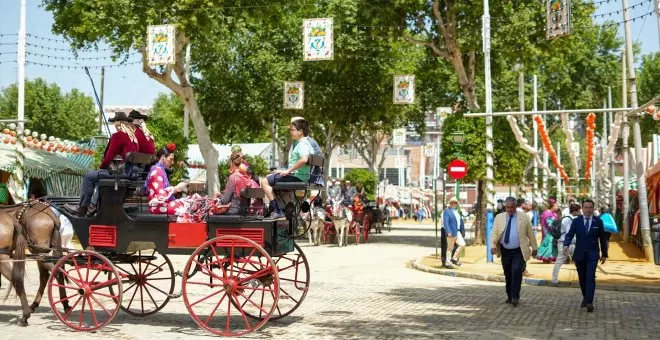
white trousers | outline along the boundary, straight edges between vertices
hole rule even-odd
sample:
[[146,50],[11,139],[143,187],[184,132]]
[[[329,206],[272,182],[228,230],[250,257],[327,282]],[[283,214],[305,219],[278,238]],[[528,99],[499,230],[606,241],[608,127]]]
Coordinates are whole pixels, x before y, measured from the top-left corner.
[[[458,261],[461,252],[466,245],[466,244],[462,235],[459,231],[456,237],[447,237],[447,257],[446,255],[447,260],[452,259],[456,261]],[[454,253],[454,254],[453,258],[451,255],[455,244],[459,246],[458,247]]]
[[[558,283],[558,277],[560,270],[561,266],[566,262],[566,256],[564,253],[563,249],[563,245],[559,241],[558,248],[558,254],[554,264],[553,272],[552,277],[552,282],[554,283]],[[569,247],[569,253],[572,254],[576,245],[572,244]]]

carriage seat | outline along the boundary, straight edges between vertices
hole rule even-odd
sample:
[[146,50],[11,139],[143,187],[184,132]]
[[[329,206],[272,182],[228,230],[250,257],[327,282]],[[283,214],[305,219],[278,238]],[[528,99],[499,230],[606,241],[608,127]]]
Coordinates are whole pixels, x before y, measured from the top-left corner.
[[130,178],[130,182],[128,183],[127,194],[127,199],[131,196],[138,197],[144,197],[148,195],[144,191],[144,185],[148,174],[149,168],[154,162],[156,157],[152,154],[141,153],[137,152],[130,152],[126,154],[126,163],[132,163],[137,169],[132,172]]
[[[310,179],[306,182],[281,182],[275,183],[272,187],[274,191],[285,191],[308,190],[320,190],[325,187],[321,184],[317,183],[322,183],[322,179],[323,175],[322,171],[319,173],[315,173],[310,170]],[[309,155],[307,163],[312,169],[317,168],[323,169],[325,165],[326,160],[324,156],[318,155]]]

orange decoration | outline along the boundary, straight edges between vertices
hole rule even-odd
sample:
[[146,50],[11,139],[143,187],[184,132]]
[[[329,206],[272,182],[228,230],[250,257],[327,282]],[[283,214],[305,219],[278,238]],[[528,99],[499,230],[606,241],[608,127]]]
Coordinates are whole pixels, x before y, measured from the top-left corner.
[[5,137],[4,139],[3,137],[3,142],[4,144],[8,144],[9,143],[9,139]]
[[16,144],[16,139],[14,138],[12,139],[11,140],[11,144]]
[[586,149],[585,176],[585,180],[588,182],[591,176],[591,170],[593,162],[594,154],[594,132],[596,128],[596,115],[593,113],[589,113],[586,119],[586,126],[587,124],[586,133]]
[[16,131],[10,131],[9,134],[13,137],[17,136],[16,135]]
[[6,128],[4,129],[3,130],[3,134],[9,134],[10,132],[10,130]]
[[545,128],[544,122],[541,116],[535,114],[534,119],[537,124],[539,132],[540,137],[543,145],[545,149],[548,153],[553,162],[554,166],[558,169],[563,180],[567,183],[569,183],[569,178],[564,169],[564,166],[560,164],[557,156],[547,132]]

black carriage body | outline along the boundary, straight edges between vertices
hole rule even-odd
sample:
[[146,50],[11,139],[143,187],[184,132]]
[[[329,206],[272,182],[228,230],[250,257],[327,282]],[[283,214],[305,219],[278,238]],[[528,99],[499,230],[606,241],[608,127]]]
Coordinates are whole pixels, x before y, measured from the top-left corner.
[[[84,250],[90,247],[101,253],[133,253],[141,250],[155,249],[164,254],[190,254],[206,240],[225,235],[235,235],[247,238],[262,246],[270,256],[278,256],[293,251],[294,220],[268,219],[252,216],[228,215],[209,216],[206,223],[176,223],[176,216],[151,214],[146,210],[146,199],[139,203],[126,204],[125,199],[131,183],[125,180],[101,180],[98,186],[100,203],[97,214],[90,218],[81,218],[71,215],[61,208],[71,221],[75,232]],[[55,199],[51,202],[57,205],[59,200]],[[220,252],[224,245],[218,244]]]

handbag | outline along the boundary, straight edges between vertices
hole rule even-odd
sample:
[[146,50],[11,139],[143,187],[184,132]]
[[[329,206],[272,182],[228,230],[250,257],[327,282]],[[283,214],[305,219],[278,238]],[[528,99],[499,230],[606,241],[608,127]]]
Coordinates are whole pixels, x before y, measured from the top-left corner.
[[603,223],[605,231],[611,234],[618,234],[618,229],[614,220],[614,219],[611,214],[607,213],[603,213],[600,217]]

